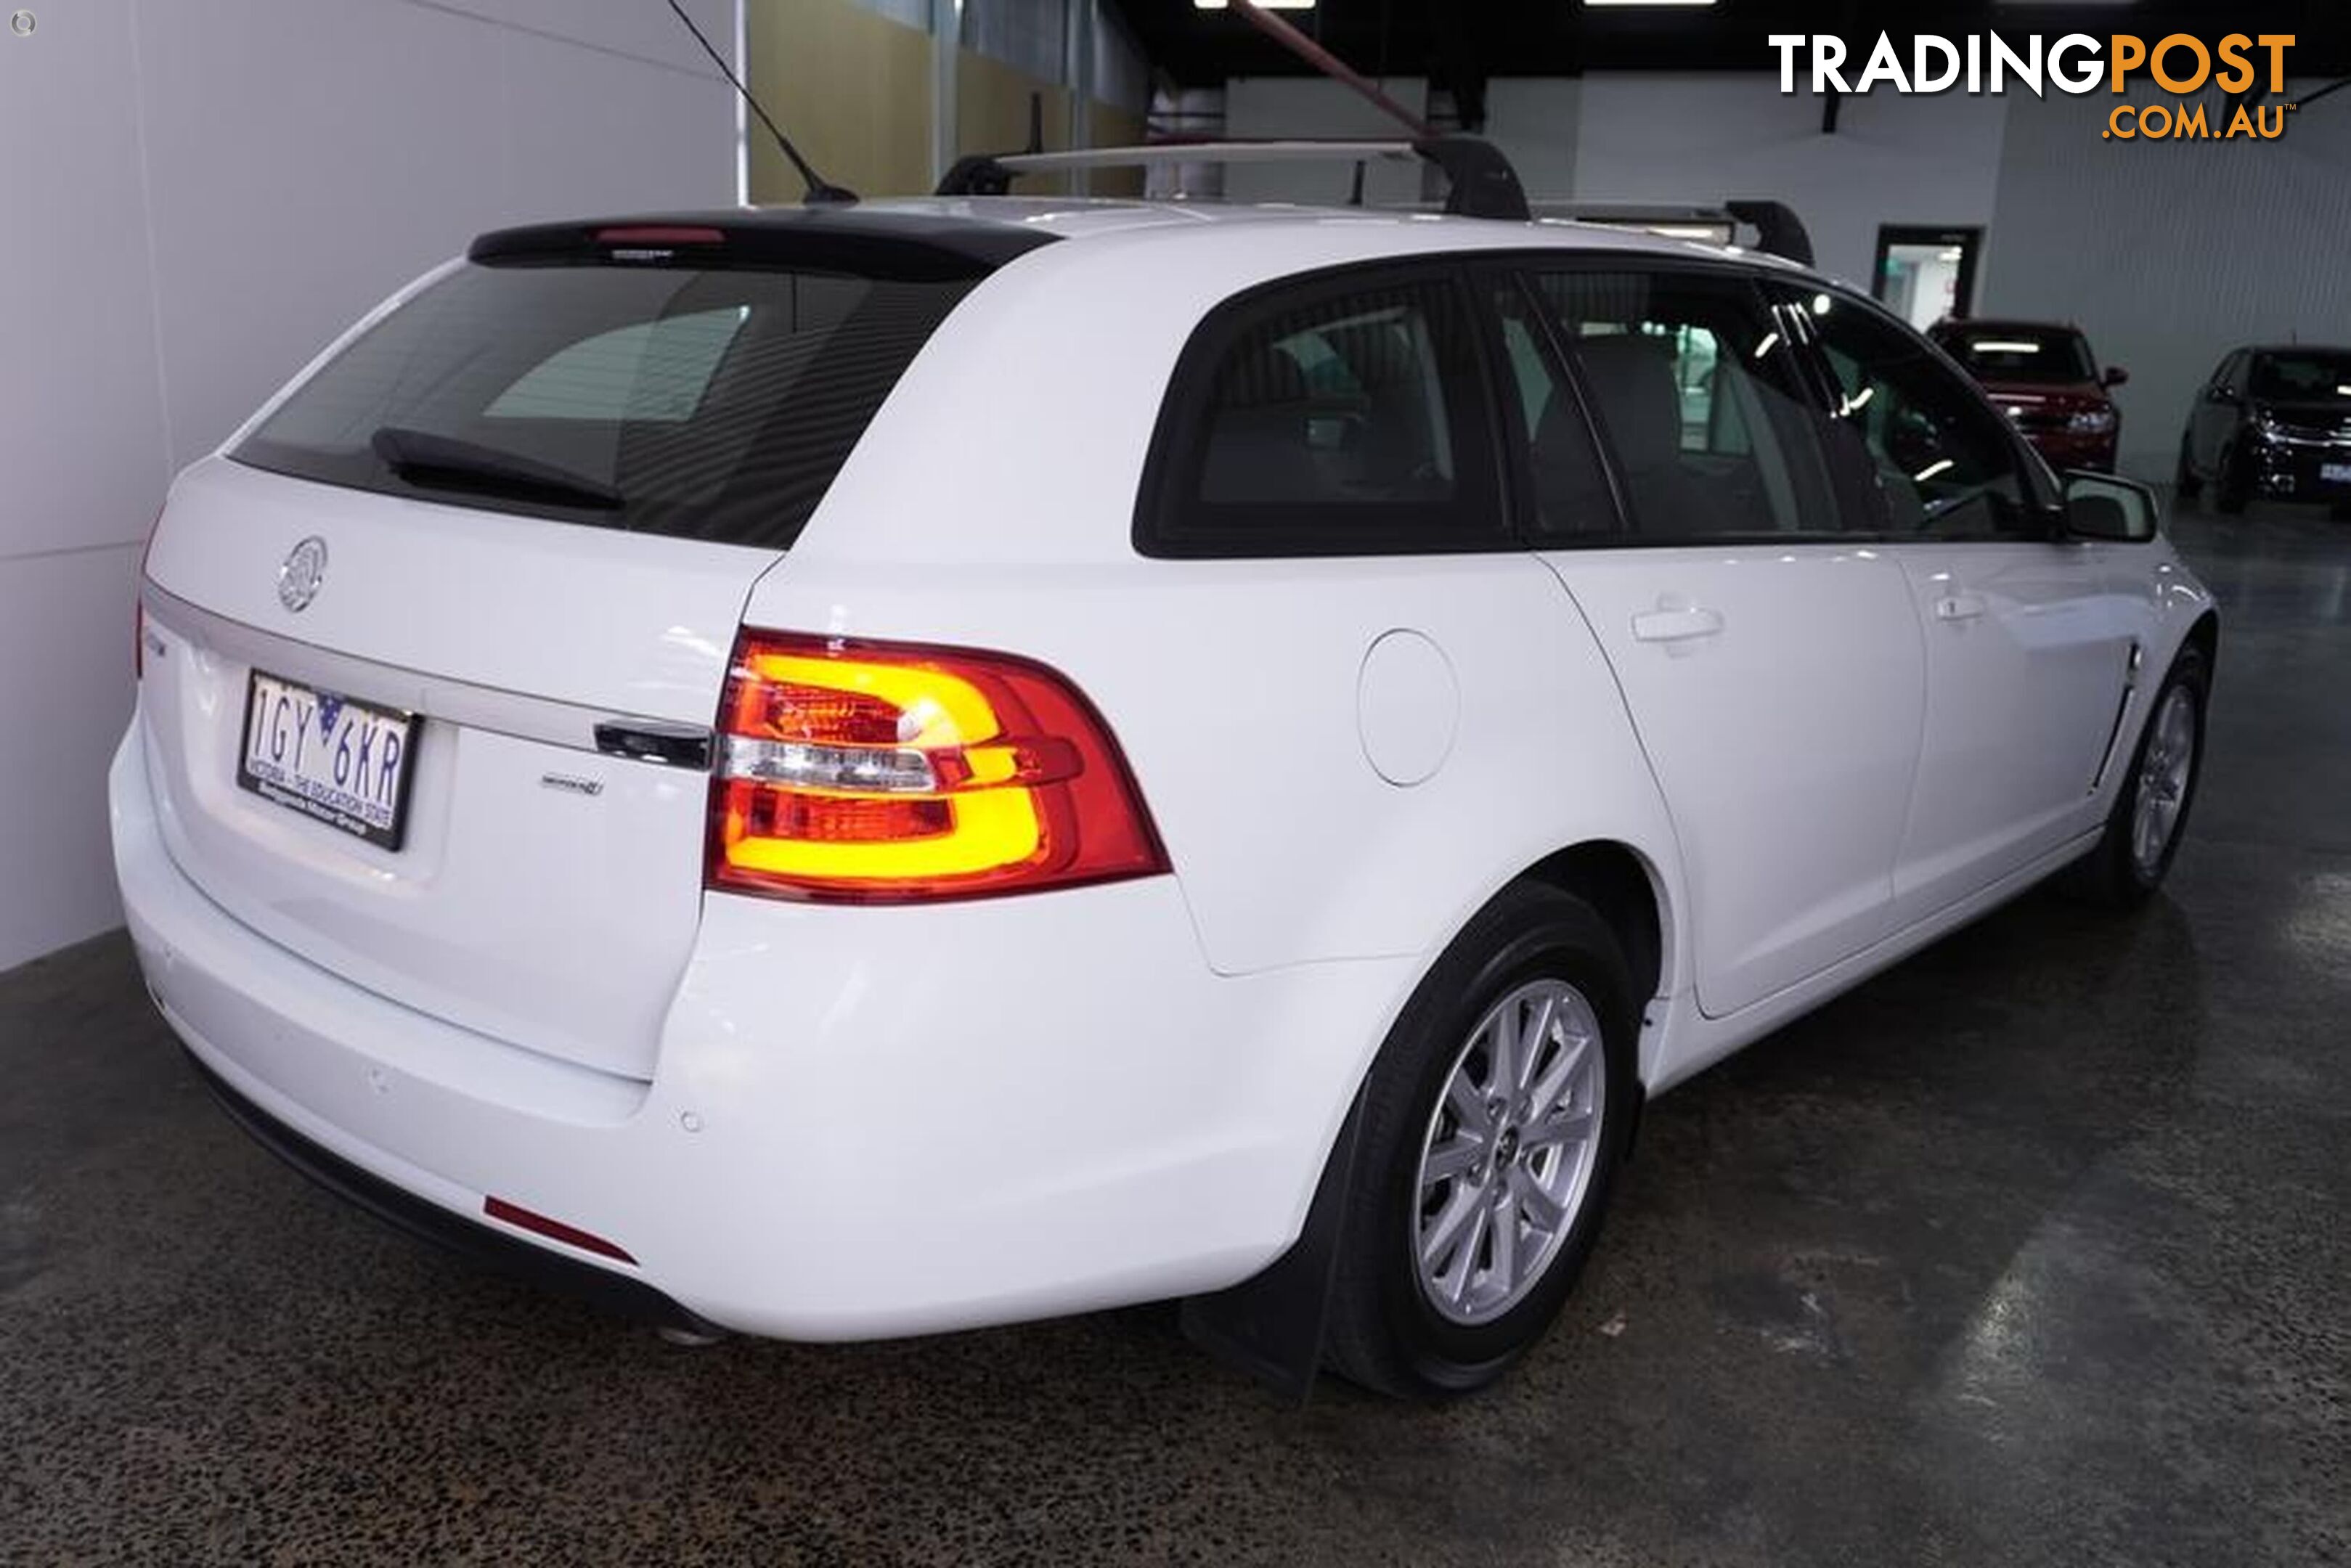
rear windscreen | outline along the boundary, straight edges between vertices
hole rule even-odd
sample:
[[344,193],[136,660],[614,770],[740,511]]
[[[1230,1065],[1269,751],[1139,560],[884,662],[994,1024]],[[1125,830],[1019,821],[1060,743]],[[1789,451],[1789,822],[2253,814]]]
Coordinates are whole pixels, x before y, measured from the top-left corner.
[[1980,379],[2062,382],[2089,382],[2097,376],[2086,340],[2072,330],[2027,328],[1988,328],[1978,330],[1961,328],[1938,330],[1935,340],[1970,371]]
[[782,549],[795,538],[882,402],[925,342],[977,279],[903,280],[812,271],[467,264],[424,290],[344,350],[268,417],[231,455],[254,466],[343,486],[657,534]]

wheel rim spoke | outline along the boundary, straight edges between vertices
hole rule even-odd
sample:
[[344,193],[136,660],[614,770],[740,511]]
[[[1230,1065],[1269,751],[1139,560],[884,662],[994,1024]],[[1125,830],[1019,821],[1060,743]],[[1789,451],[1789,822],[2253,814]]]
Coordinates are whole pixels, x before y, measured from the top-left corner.
[[1437,1221],[1425,1234],[1420,1253],[1424,1268],[1435,1268],[1455,1255],[1463,1232],[1483,1210],[1483,1201],[1477,1190],[1467,1183],[1457,1183]]
[[1463,1134],[1429,1150],[1422,1166],[1425,1189],[1442,1181],[1467,1176],[1485,1160],[1489,1146],[1487,1141]]
[[1555,1060],[1526,1098],[1531,1115],[1537,1116],[1568,1101],[1591,1057],[1593,1043],[1591,1036],[1582,1035],[1564,1042]]
[[1571,1143],[1587,1137],[1593,1128],[1594,1119],[1590,1112],[1555,1112],[1541,1121],[1528,1124],[1520,1132],[1521,1147],[1531,1149]]
[[1557,1232],[1563,1228],[1570,1212],[1566,1205],[1561,1202],[1530,1176],[1514,1174],[1515,1197],[1530,1221],[1545,1231]]
[[1488,1228],[1490,1249],[1490,1278],[1505,1293],[1515,1291],[1520,1284],[1518,1205],[1507,1183],[1498,1183],[1490,1202]]

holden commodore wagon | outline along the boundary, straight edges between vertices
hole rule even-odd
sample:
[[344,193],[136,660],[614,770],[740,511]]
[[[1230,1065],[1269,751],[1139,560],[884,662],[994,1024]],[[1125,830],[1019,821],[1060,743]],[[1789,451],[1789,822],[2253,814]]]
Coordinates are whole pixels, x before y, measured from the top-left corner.
[[2137,486],[2054,476],[1949,359],[1861,295],[1771,256],[1568,223],[1004,197],[566,223],[489,234],[366,319],[172,489],[143,569],[138,710],[110,773],[116,857],[132,934],[156,1003],[232,1113],[293,1163],[390,1218],[686,1329],[821,1340],[903,1335],[1185,1297],[1209,1343],[1280,1351],[1405,1396],[1484,1385],[1540,1336],[1587,1257],[1644,1101],[2059,870],[2122,904],[2163,881],[2196,789],[2217,621]]

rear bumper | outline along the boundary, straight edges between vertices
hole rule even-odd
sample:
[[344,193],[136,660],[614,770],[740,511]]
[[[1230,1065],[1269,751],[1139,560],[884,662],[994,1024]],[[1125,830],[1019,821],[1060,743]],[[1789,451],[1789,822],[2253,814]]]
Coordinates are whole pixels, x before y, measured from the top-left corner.
[[[1362,1071],[1421,968],[1413,959],[1312,965],[1234,979],[1207,969],[1176,883],[1165,877],[1017,899],[900,909],[824,908],[711,895],[648,1082],[562,1062],[450,1025],[358,988],[258,936],[214,905],[168,856],[135,723],[110,773],[115,853],[130,928],[154,998],[198,1062],[271,1143],[331,1186],[440,1239],[559,1259],[568,1286],[609,1289],[614,1304],[778,1338],[849,1339],[950,1330],[1217,1290],[1253,1275],[1293,1240]],[[486,1217],[492,1197],[610,1240],[635,1260],[622,1265]]]
[[2062,430],[2036,430],[2025,432],[2025,438],[2054,470],[2085,469],[2109,473],[2115,468],[2119,431],[2079,434]]
[[590,1266],[549,1248],[528,1243],[482,1224],[474,1223],[374,1175],[308,1140],[246,1098],[191,1052],[191,1066],[225,1112],[260,1145],[295,1170],[385,1222],[484,1266],[623,1316],[701,1334],[714,1327],[639,1280],[617,1270]]
[[2338,475],[2351,468],[2351,446],[2311,442],[2254,442],[2252,472],[2256,491],[2264,497],[2281,500],[2341,503],[2351,502],[2351,479],[2328,476],[2330,469]]

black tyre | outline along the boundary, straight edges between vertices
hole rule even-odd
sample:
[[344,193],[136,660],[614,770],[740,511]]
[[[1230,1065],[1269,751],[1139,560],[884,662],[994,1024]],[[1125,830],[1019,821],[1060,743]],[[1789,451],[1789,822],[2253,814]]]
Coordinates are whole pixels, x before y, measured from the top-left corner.
[[1505,890],[1449,946],[1407,1004],[1374,1061],[1363,1091],[1358,1166],[1343,1220],[1324,1354],[1332,1369],[1367,1388],[1422,1399],[1466,1393],[1494,1381],[1541,1335],[1559,1312],[1592,1249],[1635,1112],[1637,1003],[1616,936],[1589,904],[1553,888],[1524,883]]
[[2197,475],[2192,465],[2189,444],[2184,435],[2176,465],[2175,489],[2178,499],[2183,503],[2195,501],[2202,491],[2202,481]]
[[2161,885],[2183,838],[2202,768],[2210,668],[2204,651],[2192,644],[2181,652],[2152,702],[2097,848],[2079,864],[2075,889],[2098,902],[2121,908],[2147,900]]
[[2238,516],[2245,512],[2252,497],[2253,481],[2250,465],[2241,454],[2231,452],[2223,457],[2214,493],[2215,510],[2224,515]]

